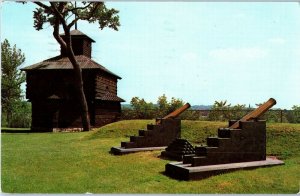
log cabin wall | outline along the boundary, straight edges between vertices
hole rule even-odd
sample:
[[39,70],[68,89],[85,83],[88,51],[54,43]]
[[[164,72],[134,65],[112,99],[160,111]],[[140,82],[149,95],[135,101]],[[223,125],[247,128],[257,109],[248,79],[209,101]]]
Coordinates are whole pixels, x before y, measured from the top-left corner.
[[82,41],[84,42],[82,43],[83,47],[83,55],[87,56],[87,57],[91,58],[92,46],[91,42],[86,39]]
[[40,70],[42,71],[37,71],[27,72],[27,81],[26,98],[31,100],[48,98],[50,96],[55,95],[61,98],[68,99],[75,96],[74,95],[74,87],[72,83],[73,79],[72,74],[69,74],[65,73],[70,71],[68,70],[46,70],[48,71]]
[[[81,127],[81,120],[79,104],[76,98],[76,92],[72,80],[73,82],[72,70],[38,70],[40,71],[27,72],[26,98],[32,101],[32,127],[39,129],[43,127],[50,130],[52,128],[70,128]],[[121,106],[120,102],[110,101],[96,100],[95,97],[102,96],[107,92],[117,95],[117,79],[102,72],[96,73],[90,70],[83,70],[84,90],[88,104],[91,123],[92,126],[99,127],[116,121],[120,119],[121,111]]]
[[[72,39],[72,45],[73,51],[75,55],[84,55],[90,58],[91,58],[92,46],[91,41],[90,41],[87,39]],[[67,56],[67,55],[66,51],[62,48],[61,49],[61,55],[63,56]]]
[[95,108],[94,119],[95,117],[94,126],[97,127],[98,127],[120,120],[121,114],[121,107],[120,102],[106,101],[97,101],[96,99],[94,107]]
[[73,100],[63,101],[65,100],[51,100],[36,100],[32,101],[32,127],[37,130],[50,131],[54,128],[74,128],[81,127],[81,123],[80,108],[75,106],[79,104]]
[[[73,70],[43,70],[37,71],[27,72],[26,79],[27,84],[26,85],[26,98],[30,100],[39,99],[44,99],[54,95],[67,100],[76,98],[76,88],[74,87],[73,80],[74,82]],[[95,76],[95,73],[89,70],[84,70],[83,73],[84,88],[85,94],[87,99],[93,99],[95,96],[95,90],[94,92],[95,84],[94,80]]]
[[113,93],[113,94],[117,95],[117,78],[107,75],[109,74],[101,73],[101,72],[96,75],[95,84],[95,95],[96,97],[100,97],[104,95],[107,92]]
[[[76,90],[73,83],[74,78],[71,70],[49,70],[45,71],[41,71],[27,72],[26,98],[32,102],[32,126],[36,129],[41,129],[43,126],[45,130],[58,127],[62,128],[73,127],[81,127],[81,121],[80,106],[77,99]],[[84,89],[90,112],[93,112],[92,103],[91,103],[95,96],[94,89],[94,79],[95,73],[88,70],[83,70]]]

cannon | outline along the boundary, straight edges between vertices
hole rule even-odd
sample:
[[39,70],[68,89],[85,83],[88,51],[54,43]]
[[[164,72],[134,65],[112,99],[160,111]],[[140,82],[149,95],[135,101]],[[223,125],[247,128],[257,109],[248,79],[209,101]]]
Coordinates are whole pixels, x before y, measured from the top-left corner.
[[121,142],[121,147],[111,147],[111,153],[118,155],[130,153],[135,152],[153,150],[160,150],[164,149],[173,141],[177,138],[180,138],[181,130],[181,123],[180,119],[176,119],[179,115],[185,111],[190,107],[190,103],[186,103],[185,105],[179,108],[162,118],[157,118],[154,124],[148,124],[146,130],[139,130],[138,135],[136,136],[130,136],[130,141],[126,142]]
[[218,128],[218,137],[207,137],[207,145],[195,146],[193,154],[188,155],[184,154],[179,158],[183,157],[181,162],[168,163],[165,168],[166,174],[171,177],[183,180],[198,179],[202,179],[213,175],[241,169],[250,169],[260,167],[280,165],[284,164],[284,162],[274,158],[268,158],[266,155],[266,120],[258,120],[259,117],[263,115],[266,111],[276,104],[276,99],[270,98],[269,100],[237,121],[230,120],[227,128]]
[[[166,119],[173,118],[173,119],[177,117],[186,110],[191,107],[189,103],[187,103],[181,107],[170,113],[164,117],[162,119]],[[157,119],[156,122],[156,124],[160,124],[161,123],[161,119],[160,119]]]
[[272,98],[271,97],[268,101],[263,104],[253,111],[249,113],[236,122],[230,126],[228,127],[234,129],[235,129],[239,127],[239,123],[242,121],[248,121],[252,119],[256,119],[263,115],[266,111],[276,104],[276,100]]

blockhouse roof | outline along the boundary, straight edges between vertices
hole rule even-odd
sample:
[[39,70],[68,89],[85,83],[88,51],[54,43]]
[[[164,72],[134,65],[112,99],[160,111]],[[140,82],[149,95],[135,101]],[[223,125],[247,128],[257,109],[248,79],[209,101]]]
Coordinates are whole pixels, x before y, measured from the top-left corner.
[[[74,37],[85,37],[91,41],[92,42],[96,42],[94,40],[85,34],[80,31],[76,29],[75,30],[71,30],[70,33],[71,36]],[[62,36],[65,36],[64,32],[63,34],[59,34]]]
[[[73,69],[72,63],[70,61],[67,57],[60,56],[56,56],[56,57],[51,58],[35,64],[22,68],[21,70],[25,71],[42,70],[64,70]],[[83,70],[88,69],[97,70],[97,69],[116,77],[121,80],[121,77],[108,70],[108,69],[84,55],[78,55],[74,57],[78,63]]]
[[108,92],[106,92],[103,96],[99,97],[96,97],[96,99],[104,101],[112,101],[121,102],[125,102],[125,100],[123,100],[123,99],[119,97],[115,94]]

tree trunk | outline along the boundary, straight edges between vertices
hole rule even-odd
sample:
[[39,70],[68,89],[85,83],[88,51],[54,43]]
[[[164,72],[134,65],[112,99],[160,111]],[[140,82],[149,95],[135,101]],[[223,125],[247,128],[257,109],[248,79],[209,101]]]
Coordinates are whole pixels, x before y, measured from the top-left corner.
[[6,119],[7,117],[7,127],[11,127],[11,126],[12,112],[9,110],[7,110]]
[[89,131],[91,127],[90,126],[90,120],[88,111],[88,107],[85,95],[84,93],[83,82],[82,76],[81,69],[79,71],[76,67],[74,70],[76,78],[80,78],[80,80],[76,80],[75,83],[75,87],[78,91],[78,93],[77,93],[79,97],[78,98],[80,103],[81,109],[81,114],[83,129],[83,131]]
[[[54,37],[61,46],[63,48],[67,51],[67,56],[72,64],[73,65],[74,73],[74,80],[75,88],[77,92],[76,95],[77,95],[81,110],[81,115],[82,121],[83,131],[89,131],[90,129],[90,123],[88,111],[88,107],[86,99],[84,92],[82,75],[82,71],[79,64],[77,63],[72,47],[71,37],[70,33],[70,29],[72,25],[70,26],[67,25],[65,17],[62,13],[62,11],[63,7],[67,5],[61,2],[58,7],[54,2],[50,2],[51,6],[49,7],[39,2],[33,2],[35,3],[46,10],[50,13],[54,15],[53,27],[54,29],[53,33]],[[65,33],[65,35],[67,38],[65,41],[60,37],[59,32],[59,26],[62,25]]]
[[89,131],[91,127],[90,126],[90,122],[88,110],[88,107],[86,99],[84,92],[82,75],[82,71],[79,64],[77,62],[73,53],[69,51],[68,53],[68,57],[72,64],[74,69],[75,78],[75,82],[74,82],[76,90],[77,88],[78,99],[80,103],[82,124],[83,126],[83,131]]

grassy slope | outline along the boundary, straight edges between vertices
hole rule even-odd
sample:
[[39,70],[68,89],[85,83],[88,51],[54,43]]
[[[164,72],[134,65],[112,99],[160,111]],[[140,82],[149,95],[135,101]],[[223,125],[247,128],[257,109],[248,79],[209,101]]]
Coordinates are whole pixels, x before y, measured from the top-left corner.
[[[123,121],[106,126],[96,131],[83,133],[43,133],[21,134],[2,134],[2,192],[26,193],[83,193],[87,192],[98,193],[295,193],[299,192],[300,172],[300,146],[297,142],[300,138],[300,125],[280,124],[268,124],[267,135],[267,154],[277,154],[287,163],[283,166],[257,169],[249,171],[240,171],[212,177],[201,181],[178,181],[163,175],[164,165],[170,161],[157,158],[159,151],[138,153],[121,156],[114,156],[108,153],[112,146],[119,146],[121,141],[127,141],[129,135],[137,134],[137,129],[144,129],[147,123],[154,122],[145,120],[134,120],[130,121]],[[216,134],[217,128],[227,125],[222,122],[208,122],[182,121],[182,136],[195,144],[202,143],[207,136]]]

